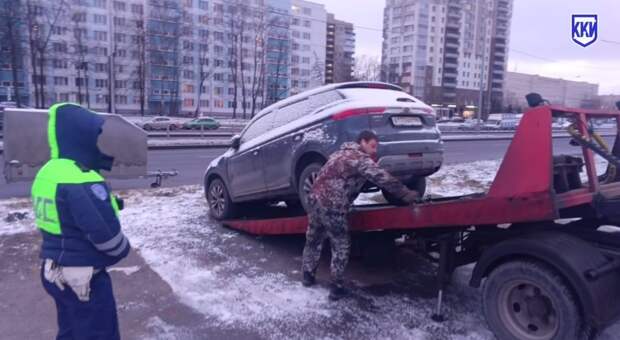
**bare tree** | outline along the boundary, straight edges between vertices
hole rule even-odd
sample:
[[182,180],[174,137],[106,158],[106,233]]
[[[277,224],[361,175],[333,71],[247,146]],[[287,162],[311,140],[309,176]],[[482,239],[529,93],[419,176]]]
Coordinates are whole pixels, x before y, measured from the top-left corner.
[[229,27],[228,38],[230,45],[228,49],[228,58],[229,56],[228,64],[230,71],[231,78],[233,82],[233,108],[232,119],[236,118],[237,110],[238,92],[239,64],[243,62],[239,57],[240,52],[239,49],[239,40],[242,40],[239,34],[240,26],[242,26],[243,18],[241,21],[237,16],[238,2],[229,7],[228,23]]
[[377,57],[367,55],[363,55],[355,59],[354,79],[360,81],[379,81],[381,76],[381,64],[379,58]]
[[136,53],[136,60],[137,64],[132,73],[134,79],[133,84],[133,89],[138,91],[138,94],[140,106],[140,112],[141,116],[145,115],[146,100],[147,66],[147,32],[145,26],[145,19],[143,9],[134,16],[132,25],[133,31],[133,35],[132,42],[134,45]]
[[45,9],[40,0],[26,0],[26,16],[25,21],[28,27],[28,38],[30,54],[30,60],[32,68],[33,80],[35,91],[35,104],[37,108],[45,108],[45,64],[48,52],[51,36],[67,6],[66,0],[60,0],[46,3],[49,7]]
[[263,87],[265,75],[265,28],[264,17],[261,10],[256,12],[259,13],[255,16],[255,33],[252,54],[253,59],[252,70],[251,97],[251,118],[253,118],[256,112],[257,108],[259,108],[258,101],[259,96],[263,93]]
[[[90,109],[89,77],[89,67],[87,59],[88,51],[88,47],[85,41],[85,34],[86,30],[80,19],[80,12],[76,12],[71,16],[71,20],[73,27],[74,49],[75,63],[74,65],[77,72],[77,79],[76,83],[78,90],[78,102],[82,104],[85,96],[87,105]],[[85,95],[82,91],[83,86],[85,87]]]
[[[12,84],[15,97],[15,101],[18,107],[22,107],[20,89],[18,85],[19,81],[19,77],[18,73],[20,69],[24,71],[24,49],[20,26],[22,23],[22,12],[23,10],[21,0],[14,0],[4,2],[2,7],[0,7],[0,58],[7,57],[11,70]],[[8,56],[3,55],[3,51],[8,51]]]
[[[198,93],[196,107],[194,114],[195,117],[198,117],[200,113],[201,101],[204,85],[207,79],[211,76],[212,72],[209,61],[208,56],[209,56],[208,49],[208,44],[200,45],[205,47],[200,47],[199,54],[199,58],[198,62],[199,70],[197,80],[197,89]],[[208,36],[206,41],[208,42]]]

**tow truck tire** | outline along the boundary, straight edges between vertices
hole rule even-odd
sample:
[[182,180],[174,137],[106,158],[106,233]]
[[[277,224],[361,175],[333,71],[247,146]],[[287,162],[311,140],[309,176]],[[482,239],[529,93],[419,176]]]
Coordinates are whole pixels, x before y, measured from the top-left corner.
[[298,186],[298,193],[301,204],[306,212],[309,210],[307,199],[308,200],[309,191],[317,176],[319,172],[322,167],[321,163],[316,162],[308,165],[303,169],[299,177]]
[[236,204],[231,201],[230,196],[224,183],[219,177],[210,182],[205,193],[209,206],[210,215],[217,220],[222,220],[234,218],[236,214],[237,208]]
[[484,283],[482,294],[482,306],[488,325],[498,339],[507,340],[581,340],[586,332],[578,303],[571,290],[562,277],[546,265],[536,261],[524,260],[522,261],[513,261],[500,265],[491,272]]
[[[426,191],[426,179],[425,177],[415,178],[404,184],[410,189],[419,192],[420,197],[423,197]],[[404,202],[390,193],[382,189],[382,193],[387,202],[392,205],[400,206],[405,204]]]

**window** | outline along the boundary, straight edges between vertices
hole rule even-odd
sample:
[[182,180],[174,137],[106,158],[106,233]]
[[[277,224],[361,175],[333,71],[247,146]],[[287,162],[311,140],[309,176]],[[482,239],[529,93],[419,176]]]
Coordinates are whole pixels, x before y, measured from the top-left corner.
[[312,14],[312,10],[309,8],[305,8],[304,6],[303,10],[303,14],[307,15],[311,15]]
[[213,79],[216,81],[223,81],[224,79],[224,77],[222,73],[216,73],[213,75]]
[[189,56],[184,56],[183,59],[183,64],[189,65],[187,64],[193,64],[193,57]]
[[128,102],[128,96],[124,95],[116,95],[115,98],[116,103],[119,104],[127,104]]
[[122,33],[115,33],[115,41],[121,43],[127,42],[126,41],[126,34]]
[[194,99],[192,98],[184,98],[183,101],[183,106],[186,107],[193,107],[194,105]]
[[303,57],[302,59],[302,63],[305,64],[310,64],[310,58],[308,57]]
[[105,9],[107,6],[107,0],[94,0],[93,2],[93,6],[97,8]]
[[96,63],[95,66],[95,72],[107,72],[108,66],[107,64],[103,63]]
[[103,31],[94,31],[94,36],[95,40],[100,41],[107,41],[107,32]]
[[106,24],[107,22],[107,16],[105,15],[98,14],[94,14],[94,22],[97,24]]
[[68,64],[67,60],[61,59],[54,59],[52,62],[53,67],[57,69],[66,69],[68,68]]
[[186,79],[194,79],[194,72],[191,70],[184,70],[183,73],[183,78]]
[[311,27],[311,21],[309,20],[304,20],[304,27]]
[[203,10],[208,10],[208,3],[207,1],[199,0],[198,3],[198,7]]
[[117,49],[116,56],[121,57],[126,57],[127,53],[125,52],[128,52],[124,49],[119,49],[118,51]]
[[186,93],[193,93],[194,91],[194,86],[190,84],[185,84],[183,87],[183,92]]
[[241,138],[241,143],[244,143],[253,139],[267,131],[272,128],[273,112],[269,112],[259,118],[251,124],[243,134]]
[[60,85],[60,86],[64,85],[64,86],[68,85],[68,78],[66,77],[54,77],[54,85]]
[[311,38],[311,34],[307,32],[304,32],[303,35],[303,39],[308,40],[312,39]]
[[115,88],[117,88],[122,89],[127,87],[127,81],[125,80],[115,80]]
[[143,5],[141,4],[133,4],[132,3],[131,8],[132,13],[137,14],[143,14]]
[[299,38],[300,36],[300,32],[298,31],[293,31],[292,36],[296,38]]
[[115,15],[114,20],[114,25],[118,27],[121,27],[126,26],[126,19],[122,17],[116,17]]
[[114,10],[119,11],[124,11],[126,10],[126,6],[125,2],[118,1],[114,1],[113,6]]
[[198,17],[198,21],[202,24],[208,24],[209,20],[208,21],[208,16],[206,15],[199,15]]
[[107,80],[105,79],[96,79],[95,82],[95,87],[100,88],[106,88],[107,86]]

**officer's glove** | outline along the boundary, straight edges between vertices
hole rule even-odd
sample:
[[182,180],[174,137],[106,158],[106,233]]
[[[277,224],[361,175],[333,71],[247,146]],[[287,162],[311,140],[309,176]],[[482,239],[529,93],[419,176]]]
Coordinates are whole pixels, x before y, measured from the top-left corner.
[[48,282],[53,283],[62,291],[65,288],[61,270],[61,268],[55,265],[55,263],[50,259],[45,259],[44,266],[43,276]]
[[80,301],[85,302],[89,301],[90,289],[90,282],[93,275],[94,267],[62,267],[62,276],[64,280],[71,288],[77,296]]
[[118,196],[114,196],[115,201],[116,199],[117,206],[119,210],[123,210],[124,208],[124,199]]
[[420,200],[420,196],[418,192],[416,191],[410,191],[400,199],[407,204],[413,204],[419,201]]

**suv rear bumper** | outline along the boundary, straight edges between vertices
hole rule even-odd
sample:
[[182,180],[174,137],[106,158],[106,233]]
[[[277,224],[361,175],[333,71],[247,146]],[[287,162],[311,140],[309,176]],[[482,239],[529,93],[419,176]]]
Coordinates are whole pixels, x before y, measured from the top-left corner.
[[429,152],[415,155],[392,155],[384,156],[379,159],[378,164],[388,171],[390,173],[398,178],[403,179],[413,176],[426,176],[433,173],[439,169],[443,161],[443,152]]

